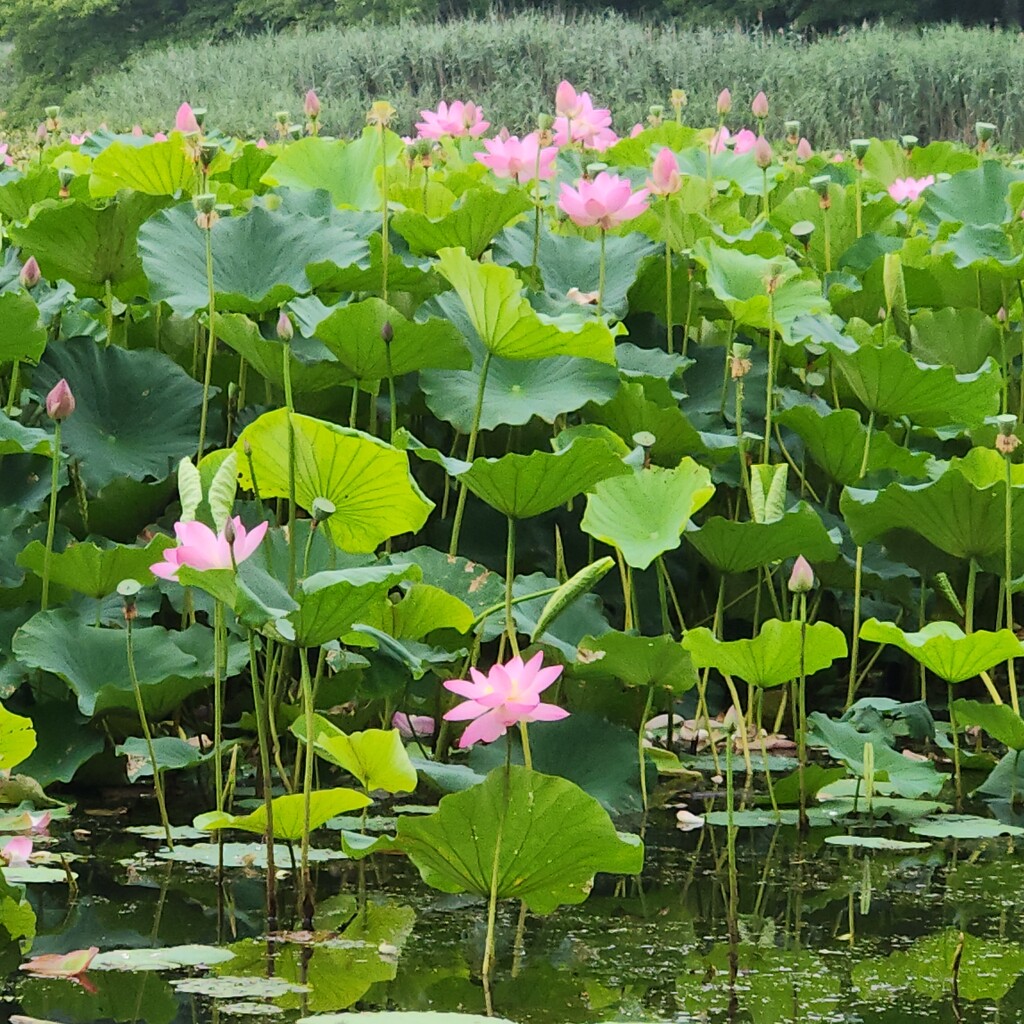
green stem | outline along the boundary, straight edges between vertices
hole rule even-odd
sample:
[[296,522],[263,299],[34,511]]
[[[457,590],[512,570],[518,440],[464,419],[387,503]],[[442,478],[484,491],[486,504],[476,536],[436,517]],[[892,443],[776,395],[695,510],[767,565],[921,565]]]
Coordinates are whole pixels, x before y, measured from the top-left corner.
[[350,429],[356,429],[357,421],[359,388],[358,381],[354,381],[352,387],[352,391],[349,414],[349,422],[348,424]]
[[286,341],[282,342],[283,361],[283,380],[287,413],[288,431],[288,455],[289,527],[288,536],[289,558],[289,592],[294,592],[297,572],[296,526],[297,518],[295,448],[294,406],[290,368],[290,344]]
[[[484,356],[473,418],[467,446],[466,461],[473,462],[479,431],[486,385],[492,354],[488,348]],[[458,544],[465,507],[467,492],[465,484],[460,482],[459,492],[449,550],[449,555],[456,556],[458,552]]]
[[642,713],[638,737],[638,764],[643,811],[648,811],[649,803],[646,776],[646,763],[645,744],[646,724],[650,716],[653,703],[654,691],[654,685],[649,685],[645,705]]
[[59,484],[59,468],[61,456],[61,420],[54,420],[54,435],[52,456],[50,500],[42,579],[41,610],[46,611],[48,607],[50,567],[55,530],[58,490]]
[[829,209],[827,206],[822,209],[823,219],[824,255],[825,270],[826,274],[830,273],[832,268],[831,247],[831,228],[829,214]]
[[528,770],[532,770],[533,764],[531,747],[529,739],[527,722],[523,721],[518,722],[524,760],[524,765]]
[[861,606],[863,563],[863,547],[858,546],[856,550],[853,622],[850,649],[850,670],[845,710],[849,710],[855,700],[858,683],[859,637],[861,614]]
[[762,464],[768,464],[770,452],[770,441],[773,417],[776,351],[775,338],[774,303],[773,293],[769,293],[769,300],[768,370],[766,385],[766,413],[765,430],[762,454]]
[[397,427],[397,407],[391,346],[390,342],[385,342],[386,365],[389,397],[390,442],[394,445]]
[[669,238],[669,205],[667,197],[664,204],[665,248],[665,277],[666,295],[665,314],[666,336],[666,351],[671,355],[674,349],[673,273],[672,256],[672,247]]
[[215,599],[214,608],[214,668],[213,677],[214,699],[214,739],[215,763],[216,807],[219,812],[224,810],[224,792],[222,755],[223,707],[224,696],[223,691],[222,668],[224,637],[224,615],[222,602]]
[[[1006,628],[1012,632],[1014,628],[1013,597],[1011,585],[1013,578],[1012,539],[1013,516],[1012,501],[1012,471],[1010,457],[1005,455],[1005,492],[1004,537],[1005,559],[1004,571],[1005,579],[1005,596]],[[1012,709],[1018,714],[1020,713],[1019,700],[1016,682],[1014,657],[1009,657],[1007,664],[1009,691]]]
[[600,318],[603,314],[606,272],[606,238],[607,234],[606,230],[602,227],[600,239],[599,274],[597,309],[597,314]]
[[515,546],[516,524],[512,517],[507,517],[507,537],[505,587],[505,626],[514,657],[519,655],[519,649],[513,612],[513,583],[515,572]]
[[858,479],[862,481],[867,471],[870,453],[870,449],[875,419],[875,411],[872,409],[869,414],[866,434],[864,443],[863,452]]
[[212,232],[209,228],[204,231],[205,239],[206,269],[208,292],[208,340],[205,365],[197,462],[201,459],[204,452],[208,419],[209,394],[211,383],[214,353],[216,344],[215,325],[215,293],[212,248]]
[[379,129],[381,140],[382,198],[382,209],[381,213],[382,225],[382,263],[381,296],[384,302],[388,303],[388,280],[390,245],[389,234],[388,205],[388,192],[386,132],[382,125]]
[[856,180],[856,237],[861,239],[863,232],[862,214],[863,200],[863,169],[861,161],[858,160]]
[[967,589],[965,603],[965,633],[969,633],[973,632],[974,619],[974,612],[978,566],[976,560],[972,557],[969,562]]
[[304,898],[312,898],[309,863],[311,806],[311,798],[313,779],[314,698],[308,663],[308,651],[303,647],[300,651],[300,677],[305,729],[303,791],[303,829],[301,843],[301,865],[302,891]]
[[798,707],[794,709],[794,717],[798,724],[799,791],[800,795],[799,828],[806,830],[809,826],[807,815],[807,786],[806,782],[807,750],[806,680],[805,656],[806,650],[807,620],[806,594],[799,594],[799,615],[801,627],[800,650],[800,671],[797,695]]
[[950,729],[954,752],[954,772],[955,786],[958,808],[962,800],[962,784],[960,751],[958,731],[954,709],[953,683],[947,683],[947,703],[950,720]]
[[543,206],[540,193],[540,178],[541,146],[538,140],[537,154],[534,171],[534,200],[535,210],[532,266],[537,267],[539,259],[539,249],[542,224],[542,212]]
[[267,864],[266,875],[268,931],[276,931],[277,925],[276,876],[274,853],[273,798],[268,724],[266,720],[267,704],[261,687],[254,633],[250,628],[247,632],[250,664],[250,672],[258,739],[263,796],[266,819],[266,830],[265,837]]
[[105,282],[105,301],[106,311],[107,333],[105,343],[105,347],[109,347],[113,342],[114,326],[114,300],[111,281],[108,277]]
[[492,864],[489,893],[487,926],[484,955],[481,971],[483,977],[488,980],[493,969],[495,954],[495,931],[501,851],[510,783],[510,768],[506,760],[505,781],[506,798],[501,802],[497,826]]
[[148,754],[153,770],[155,792],[162,824],[164,828],[168,850],[174,850],[173,838],[168,816],[160,771],[146,713],[139,681],[135,666],[132,621],[129,617],[126,621],[126,639],[128,671],[134,694],[140,723],[147,747]]
[[13,413],[18,396],[20,369],[20,361],[15,359],[13,363],[8,397],[6,409],[6,414],[9,418]]

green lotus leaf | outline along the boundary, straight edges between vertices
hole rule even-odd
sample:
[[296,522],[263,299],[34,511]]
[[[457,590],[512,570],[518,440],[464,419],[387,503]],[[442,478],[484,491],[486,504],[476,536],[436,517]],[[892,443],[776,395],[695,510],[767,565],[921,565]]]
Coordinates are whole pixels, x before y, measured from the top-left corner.
[[[800,271],[793,261],[781,256],[771,259],[719,246],[706,239],[699,239],[694,248],[694,258],[706,268],[708,288],[725,304],[736,323],[767,332],[772,325],[772,311],[774,315],[774,327],[785,341],[794,340],[792,330],[794,321],[800,317],[831,312],[828,300],[823,297],[820,283],[810,271]],[[774,291],[770,301],[767,284],[773,282]]]
[[910,351],[916,358],[927,364],[952,366],[958,374],[971,374],[981,369],[989,355],[999,359],[999,330],[994,319],[976,308],[948,309],[920,310],[913,317],[913,334]]
[[228,166],[214,171],[210,176],[215,181],[225,181],[244,191],[262,193],[267,189],[260,180],[277,158],[268,148],[261,148],[254,142],[249,142],[236,148],[233,158]]
[[702,437],[682,412],[676,402],[669,406],[663,406],[647,397],[642,383],[623,383],[611,400],[602,404],[592,404],[585,410],[588,421],[606,426],[617,434],[632,448],[634,435],[639,432],[654,434],[655,441],[650,450],[652,459],[660,465],[675,466],[686,455],[708,455],[708,449]]
[[443,629],[452,629],[460,633],[468,633],[476,619],[472,608],[463,600],[439,586],[415,581],[399,601],[380,605],[381,617],[379,622],[362,621],[368,625],[373,625],[396,639],[422,641],[432,632]]
[[525,519],[550,511],[582,493],[593,491],[598,482],[619,476],[632,474],[632,470],[601,440],[582,438],[573,442],[571,446],[556,453],[536,451],[526,455],[511,453],[496,459],[479,458],[457,476],[475,495],[506,516],[515,519]]
[[[379,293],[383,291],[383,277],[384,265],[381,235],[375,234],[368,238],[369,258],[357,264],[347,264],[342,256],[339,263],[329,259],[311,264],[307,268],[307,275],[317,289],[324,292]],[[390,246],[387,264],[387,280],[390,291],[406,293],[417,303],[421,302],[443,290],[446,285],[436,272],[432,261],[424,257],[417,257],[398,247],[403,240],[395,238]]]
[[[152,742],[160,772],[190,769],[214,757],[214,750],[205,753],[198,747],[178,737],[165,736],[153,738]],[[129,782],[133,783],[143,777],[153,777],[153,765],[149,758],[149,745],[144,737],[129,737],[115,747],[115,755],[128,758],[127,773]]]
[[[541,231],[537,262],[543,284],[543,292],[535,300],[546,312],[579,311],[579,307],[567,294],[574,288],[583,293],[596,292],[599,286],[600,242],[580,237],[557,235],[548,231]],[[656,249],[653,242],[636,231],[624,236],[611,235],[606,238],[606,269],[604,299],[604,310],[621,320],[632,306],[627,300],[627,294],[637,278],[642,261]],[[494,256],[496,262],[525,269],[533,264],[534,231],[532,221],[505,230],[495,239]],[[658,279],[664,281],[664,258],[657,261],[661,271]],[[680,277],[686,282],[686,272],[682,269]],[[685,300],[678,310],[685,311]],[[658,311],[665,310],[663,300]]]
[[182,968],[203,968],[228,961],[234,958],[232,950],[214,946],[194,944],[190,945],[170,946],[155,949],[138,948],[105,950],[95,955],[89,967],[90,971],[147,972],[178,970]]
[[463,248],[475,260],[489,248],[496,234],[510,222],[532,207],[532,201],[524,190],[518,188],[500,192],[488,187],[468,189],[461,197],[454,207],[438,219],[432,219],[422,213],[408,209],[393,215],[392,228],[406,240],[412,252],[422,255],[434,255],[444,248]]
[[37,745],[31,755],[20,767],[20,771],[34,779],[44,788],[56,782],[70,783],[78,770],[105,747],[105,738],[101,731],[90,727],[87,719],[78,712],[77,704],[69,693],[63,699],[39,701],[33,708]]
[[773,522],[740,522],[720,517],[710,517],[698,528],[687,528],[684,536],[712,566],[724,573],[741,573],[782,560],[802,555],[812,563],[834,561],[839,555],[838,540],[827,531],[818,514],[808,503],[801,502]]
[[584,532],[619,549],[628,564],[634,568],[645,569],[660,555],[679,546],[682,533],[691,516],[710,500],[714,492],[710,472],[687,457],[673,470],[655,466],[626,475],[599,481],[589,495],[581,525]]
[[[313,791],[310,796],[310,830],[317,829],[336,816],[368,806],[372,801],[366,796],[354,790],[342,788]],[[296,793],[275,798],[272,802],[274,838],[295,841],[301,840],[304,830],[304,794]],[[237,815],[214,811],[198,815],[193,822],[194,827],[203,831],[217,831],[223,829],[236,829],[260,835],[265,834],[267,826],[266,808],[262,805],[247,815]]]
[[958,727],[976,726],[981,728],[993,739],[1018,752],[1024,750],[1024,719],[1008,705],[999,705],[961,698],[953,702],[953,709]]
[[[408,455],[371,436],[299,414],[292,414],[295,443],[295,471],[296,501],[307,511],[318,496],[333,501],[336,511],[323,526],[336,545],[352,553],[371,552],[388,538],[406,532],[416,532],[423,526],[433,506],[419,490],[409,473]],[[279,409],[263,415],[243,430],[234,448],[239,454],[241,486],[252,490],[254,472],[262,498],[289,496],[288,443],[288,411]],[[246,444],[251,445],[252,472],[244,452]]]
[[845,847],[897,853],[917,851],[930,848],[930,844],[926,842],[916,842],[894,839],[882,836],[860,835],[832,835],[824,838],[827,844]]
[[[258,206],[241,216],[222,217],[210,231],[217,310],[224,312],[262,313],[277,307],[297,295],[309,293],[314,288],[306,273],[307,265],[331,260],[340,265],[359,263],[369,255],[366,242],[349,229],[329,219],[274,212]],[[209,306],[205,232],[198,227],[192,203],[183,203],[152,217],[139,233],[139,249],[153,298],[165,301],[179,316],[188,317]]]
[[5,326],[0,338],[0,365],[21,359],[36,364],[46,348],[47,332],[41,318],[39,308],[30,296],[21,292],[0,292],[0,322]]
[[967,224],[951,235],[945,242],[945,248],[953,254],[953,264],[958,268],[970,268],[979,273],[983,271],[1010,279],[1021,279],[1021,255],[1015,254],[1011,241],[1002,227],[993,225],[975,225]]
[[501,576],[479,563],[426,546],[418,547],[390,556],[391,562],[401,564],[414,564],[420,566],[425,580],[463,602],[470,608],[475,618],[488,609],[502,604],[504,597],[504,588]]
[[56,170],[47,166],[37,169],[35,173],[6,180],[0,171],[0,213],[8,222],[23,223],[28,220],[33,207],[48,199],[55,200],[59,198],[60,182]]
[[140,229],[150,217],[165,205],[165,198],[129,192],[104,205],[95,206],[76,200],[65,200],[56,205],[47,205],[37,209],[28,225],[10,226],[10,235],[15,244],[36,257],[44,278],[51,280],[62,278],[71,283],[80,296],[103,297],[109,284],[115,297],[127,302],[147,292],[147,283],[139,248]]
[[977,839],[988,839],[1000,836],[1024,836],[1024,828],[989,818],[965,814],[946,814],[933,819],[920,821],[910,826],[910,833],[932,838]]
[[927,225],[934,227],[945,222],[975,225],[1002,225],[1010,220],[1012,211],[1007,200],[1010,186],[1022,177],[1020,173],[1012,171],[999,161],[984,160],[977,168],[961,171],[947,180],[934,185],[925,190],[921,218]]
[[[491,430],[501,425],[523,425],[535,417],[552,424],[562,414],[576,411],[589,402],[602,403],[612,398],[619,389],[620,379],[614,367],[597,360],[562,357],[533,360],[491,358],[480,419],[481,430]],[[484,357],[478,352],[474,352],[472,370],[429,370],[421,373],[419,382],[429,409],[437,417],[451,424],[461,433],[468,434],[471,428]]]
[[[947,776],[937,771],[932,761],[913,761],[890,747],[887,737],[879,731],[862,732],[849,722],[835,721],[820,712],[813,712],[808,717],[812,732],[810,742],[826,746],[832,757],[844,762],[853,774],[864,777],[864,751],[867,744],[873,746],[875,778],[890,783],[892,791],[912,801],[917,801],[922,797],[935,797],[941,790]],[[877,803],[883,798],[875,798]]]
[[[267,381],[282,388],[284,380],[283,365],[284,354],[282,342],[276,338],[265,338],[258,324],[243,314],[223,314],[215,316],[215,328],[217,336],[234,350]],[[353,375],[317,340],[295,336],[287,347],[292,388],[296,394],[306,394],[328,389],[351,381]]]
[[79,464],[82,479],[90,490],[98,491],[115,480],[163,480],[172,474],[180,459],[195,452],[198,441],[202,386],[192,379],[166,355],[149,350],[128,350],[116,346],[102,347],[85,337],[49,347],[35,375],[36,386],[45,393],[61,378],[66,378],[76,398],[76,412],[63,423],[62,445]]
[[512,765],[507,774],[503,768],[493,770],[482,784],[442,798],[436,813],[423,818],[401,815],[397,831],[399,841],[427,884],[445,893],[469,892],[486,898],[491,888],[492,864],[498,847],[497,898],[522,900],[534,913],[547,914],[564,904],[579,904],[586,899],[596,872],[637,874],[643,866],[643,844],[637,836],[619,834],[599,802],[569,781]]
[[433,368],[448,369],[463,369],[471,366],[471,359],[465,343],[455,326],[439,317],[420,322],[409,320],[379,298],[372,297],[362,301],[327,308],[327,316],[308,326],[308,333],[314,333],[352,377],[361,381],[382,380],[388,376],[387,349],[381,331],[389,323],[394,334],[390,346],[392,373],[397,377],[415,371]]
[[578,663],[572,671],[581,678],[614,678],[631,687],[657,687],[681,694],[696,685],[697,679],[694,665],[688,651],[670,636],[665,635],[654,637],[632,635],[612,630],[596,637],[586,636],[579,644]]
[[[382,143],[376,129],[366,128],[358,139],[350,142],[332,140],[322,137],[304,138],[284,147],[262,179],[268,185],[308,190],[324,189],[329,192],[333,203],[339,207],[350,207],[361,210],[379,210],[382,203],[377,173],[381,165]],[[384,132],[387,163],[392,165],[405,150],[403,141],[392,132]]]
[[36,735],[31,718],[13,713],[0,703],[0,770],[7,772],[28,758],[36,747]]
[[522,294],[523,284],[511,269],[494,264],[480,264],[471,259],[464,250],[445,248],[440,251],[436,269],[455,289],[478,336],[491,354],[511,359],[535,359],[556,356],[574,356],[592,359],[614,365],[614,334],[604,322],[593,319],[582,322],[575,318],[549,318],[535,312]]
[[[124,631],[90,625],[69,608],[38,613],[16,632],[12,645],[13,654],[25,665],[60,676],[76,696],[80,713],[88,717],[113,711],[137,712],[128,666]],[[156,719],[179,707],[185,697],[210,685],[213,672],[213,631],[197,624],[184,631],[168,631],[158,626],[135,627],[133,631],[135,662],[145,708],[150,717]],[[248,661],[247,645],[238,641],[228,644],[228,674],[236,674]]]
[[929,622],[919,631],[911,632],[904,631],[894,624],[871,618],[863,623],[860,630],[860,639],[898,647],[947,683],[958,683],[972,678],[1009,659],[1024,656],[1024,646],[1012,631],[1005,629],[994,631],[978,630],[967,635],[956,623],[944,621]]
[[141,147],[117,141],[105,148],[93,161],[89,181],[91,195],[98,198],[109,198],[124,190],[155,196],[175,196],[193,191],[197,178],[196,164],[187,152],[183,136],[175,134],[166,141]]
[[[321,757],[347,771],[356,778],[366,791],[384,790],[389,793],[411,793],[416,789],[417,775],[403,744],[399,730],[369,729],[357,732],[346,733],[318,714],[314,719],[314,750]],[[303,742],[306,738],[305,723],[301,717],[292,724],[292,732]]]
[[[146,584],[156,582],[149,566],[161,560],[162,553],[175,543],[168,537],[158,534],[144,547],[121,545],[102,547],[92,542],[71,543],[63,552],[53,552],[50,562],[50,578],[52,583],[98,599],[114,593],[122,580],[130,578]],[[41,577],[45,558],[45,546],[37,540],[29,544],[18,556],[17,564],[31,570]]]
[[52,451],[53,435],[45,430],[34,427],[27,427],[0,411],[0,455],[21,454],[36,454],[49,456]]
[[[836,483],[854,486],[861,478],[860,470],[868,431],[854,409],[829,410],[825,413],[810,405],[800,405],[778,412],[775,418],[780,427],[788,428],[800,437],[810,458]],[[873,430],[868,447],[867,473],[890,470],[903,477],[923,479],[927,474],[928,454],[923,452],[913,452],[893,441],[889,434]]]
[[977,427],[988,417],[998,412],[1001,377],[996,363],[988,359],[976,373],[957,374],[953,366],[933,366],[921,363],[897,344],[880,345],[862,345],[852,352],[833,351],[833,362],[848,386],[869,411],[895,418],[905,416],[918,426],[937,427],[959,424]]
[[[701,627],[688,630],[681,641],[697,668],[713,668],[724,674],[737,677],[752,685],[764,688],[779,686],[799,677],[801,670],[807,677],[827,668],[837,659],[847,656],[847,643],[843,632],[829,623],[821,622],[808,623],[804,628],[800,622],[772,619],[765,622],[756,637],[732,641],[718,640],[710,629]],[[801,639],[803,634],[803,652],[801,656]]]
[[908,948],[891,953],[886,957],[861,961],[852,967],[850,977],[859,999],[892,1001],[894,993],[909,989],[928,1000],[939,1001],[948,999],[951,964],[958,958],[958,992],[960,1000],[998,1002],[1013,988],[1024,969],[1024,946],[1001,939],[979,937],[953,927],[914,940]]

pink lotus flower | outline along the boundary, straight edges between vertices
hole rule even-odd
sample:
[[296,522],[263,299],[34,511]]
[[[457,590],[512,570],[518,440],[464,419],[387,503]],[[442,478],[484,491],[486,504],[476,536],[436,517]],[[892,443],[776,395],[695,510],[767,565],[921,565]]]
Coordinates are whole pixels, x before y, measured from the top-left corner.
[[602,171],[593,180],[581,179],[575,189],[563,182],[558,205],[579,227],[599,226],[606,231],[645,212],[648,207],[648,191],[645,187],[634,193],[630,181],[613,173]]
[[799,594],[808,592],[813,588],[815,580],[813,569],[805,557],[801,555],[795,560],[788,583],[788,588],[791,593]]
[[184,133],[200,133],[200,127],[192,108],[187,102],[183,102],[176,112],[175,121],[175,130]]
[[927,187],[936,183],[933,174],[926,177],[918,179],[911,178],[897,179],[889,186],[888,191],[891,197],[898,202],[911,201],[916,200]]
[[562,80],[556,90],[555,104],[557,116],[574,119],[582,114],[584,107],[582,99],[573,86],[567,80]]
[[717,99],[716,106],[717,113],[720,117],[724,117],[731,111],[732,105],[732,99],[730,90],[725,87],[720,93]]
[[485,153],[476,153],[475,158],[501,179],[513,178],[517,181],[531,181],[537,176],[538,160],[541,180],[552,179],[555,173],[554,165],[558,152],[557,146],[540,147],[538,134],[534,132],[520,139],[514,136],[507,139],[496,138],[484,140]]
[[645,126],[640,122],[635,123],[630,132],[630,138],[636,138],[644,132]]
[[30,837],[24,836],[19,836],[9,840],[0,850],[0,858],[9,866],[26,866],[33,851],[33,843]]
[[770,143],[762,136],[758,136],[753,148],[754,158],[757,166],[763,169],[767,169],[771,164],[773,157],[773,151]]
[[579,95],[579,109],[575,116],[570,118],[563,115],[556,118],[554,124],[554,141],[559,147],[564,146],[577,141],[586,147],[602,152],[618,141],[618,137],[611,129],[611,112],[606,108],[595,108],[588,92],[584,92]]
[[157,132],[153,137],[154,142],[165,142],[169,139],[165,132]]
[[720,154],[730,147],[736,155],[741,155],[754,149],[758,136],[751,130],[743,128],[734,137],[724,125],[712,138],[710,145],[712,154]]
[[761,90],[755,97],[752,103],[751,108],[752,112],[759,120],[767,117],[769,110],[769,104],[766,94]]
[[265,138],[261,137],[255,144],[257,149],[263,150],[267,148],[268,144]]
[[91,133],[86,131],[81,134],[76,134],[72,133],[69,137],[69,142],[73,145],[81,145],[90,137]]
[[178,547],[169,548],[163,553],[164,561],[151,565],[150,570],[158,577],[176,580],[178,571],[183,566],[198,570],[229,569],[247,559],[255,552],[267,530],[268,522],[262,522],[250,531],[246,529],[238,516],[229,521],[234,535],[233,542],[229,542],[227,525],[220,534],[215,534],[211,528],[198,521],[175,523],[175,532],[178,542]]
[[671,149],[666,146],[659,150],[653,162],[652,173],[646,184],[648,189],[652,194],[665,196],[678,192],[682,185],[682,181],[677,158]]
[[539,652],[525,664],[518,655],[504,665],[494,665],[486,676],[474,668],[470,669],[472,681],[450,680],[443,683],[446,689],[465,698],[464,702],[445,714],[444,719],[451,721],[472,721],[460,738],[459,747],[464,748],[478,742],[492,742],[505,734],[510,727],[520,723],[561,720],[569,713],[556,705],[541,703],[540,694],[557,680],[563,671],[561,666],[541,667],[543,655]]
[[420,111],[423,121],[416,123],[420,138],[433,139],[440,139],[446,136],[455,137],[480,137],[491,124],[483,119],[482,110],[475,104],[456,100],[450,106],[442,100],[436,111],[424,110]]
[[56,421],[62,421],[67,418],[75,411],[76,405],[74,396],[66,379],[62,377],[47,394],[45,402],[47,414],[50,418]]
[[9,147],[7,143],[0,143],[0,166],[13,166],[13,157],[8,154]]
[[425,715],[411,715],[401,712],[395,712],[392,717],[392,726],[397,729],[404,739],[424,738],[433,736],[436,731],[436,723],[433,717]]
[[34,256],[30,256],[23,265],[19,273],[19,282],[25,289],[32,289],[37,285],[41,279],[41,271],[38,262]]
[[802,136],[796,148],[796,155],[798,160],[803,161],[810,160],[813,156],[813,150],[808,140]]
[[142,127],[138,124],[134,124],[131,133],[133,137],[142,137],[144,134]]

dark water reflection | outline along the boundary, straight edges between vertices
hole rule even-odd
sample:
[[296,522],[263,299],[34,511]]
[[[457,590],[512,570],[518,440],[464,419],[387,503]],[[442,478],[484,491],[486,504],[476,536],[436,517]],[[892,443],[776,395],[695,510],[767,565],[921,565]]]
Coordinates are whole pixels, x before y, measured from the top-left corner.
[[[546,918],[527,916],[520,954],[513,949],[520,908],[507,904],[500,915],[499,960],[492,993],[496,1013],[521,1022],[732,1021],[750,1024],[815,1021],[897,1024],[914,1021],[1024,1022],[1024,902],[1018,853],[1011,839],[936,844],[911,856],[825,845],[823,831],[800,838],[793,829],[742,829],[737,837],[738,918],[729,944],[726,829],[719,827],[681,834],[665,813],[647,829],[647,866],[642,880],[599,878],[589,901]],[[87,984],[10,975],[0,1011],[54,1021],[144,1021],[159,1024],[268,1019],[291,1022],[304,1015],[349,1010],[439,1010],[484,1013],[484,993],[478,974],[484,943],[485,905],[477,899],[441,895],[424,887],[412,865],[394,856],[357,864],[336,860],[318,865],[317,934],[289,934],[270,942],[264,932],[264,882],[257,868],[232,868],[221,891],[210,868],[156,860],[154,844],[110,832],[87,851],[69,838],[62,847],[92,854],[77,863],[79,893],[70,903],[65,885],[31,885],[28,892],[39,922],[32,954],[98,946],[104,950],[208,944],[229,947],[235,957],[206,970],[87,973]],[[956,998],[951,975],[962,931],[965,935]],[[294,903],[289,878],[279,894],[282,909]],[[5,970],[18,962],[7,951]]]

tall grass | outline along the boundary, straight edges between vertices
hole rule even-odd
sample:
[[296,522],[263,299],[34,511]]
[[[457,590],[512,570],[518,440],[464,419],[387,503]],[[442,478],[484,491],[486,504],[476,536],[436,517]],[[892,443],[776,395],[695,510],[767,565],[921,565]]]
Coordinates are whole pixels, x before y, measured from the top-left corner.
[[216,45],[200,41],[138,56],[123,70],[103,76],[67,99],[67,113],[82,124],[106,120],[113,126],[166,126],[183,98],[209,108],[211,123],[235,132],[270,133],[275,111],[286,109],[298,120],[304,90],[315,86],[324,102],[323,126],[331,132],[351,132],[361,125],[371,101],[386,97],[399,111],[399,126],[410,129],[419,109],[444,99],[465,98],[482,104],[491,123],[517,130],[531,126],[538,112],[550,108],[557,82],[565,76],[612,108],[620,133],[645,116],[651,103],[665,103],[670,88],[683,87],[691,97],[686,116],[693,123],[712,122],[715,95],[730,86],[739,107],[764,88],[773,103],[769,127],[778,135],[783,118],[799,118],[810,141],[819,146],[845,143],[851,136],[914,133],[922,139],[969,138],[975,120],[995,121],[1006,145],[1024,146],[1024,106],[1019,99],[1019,84],[1024,81],[1024,45],[1016,33],[944,26],[905,32],[876,26],[810,42],[801,37],[645,24],[615,16],[527,13],[440,24],[409,24],[259,36]]

